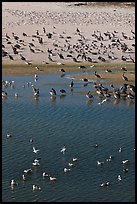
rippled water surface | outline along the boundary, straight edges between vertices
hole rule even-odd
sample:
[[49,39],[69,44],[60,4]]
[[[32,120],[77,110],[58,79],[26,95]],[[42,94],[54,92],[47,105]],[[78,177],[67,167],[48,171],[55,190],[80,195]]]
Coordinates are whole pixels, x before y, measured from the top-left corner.
[[[131,202],[135,202],[135,109],[134,102],[122,99],[117,103],[113,98],[99,106],[100,99],[96,95],[93,101],[89,101],[82,92],[94,89],[92,83],[87,86],[83,86],[83,82],[79,80],[74,80],[74,87],[72,91],[69,86],[71,75],[62,78],[57,74],[53,75],[39,75],[38,80],[34,82],[34,76],[16,77],[3,77],[4,80],[14,80],[15,84],[14,88],[3,88],[8,94],[8,98],[2,100],[2,198],[3,202],[33,202],[37,201],[42,202],[64,202],[79,202]],[[26,86],[27,82],[32,82],[36,87],[40,89],[40,96],[38,100],[34,99],[31,86]],[[32,168],[32,174],[27,176],[25,181],[22,180],[23,171],[28,168]],[[45,171],[50,175],[56,177],[57,181],[50,181],[49,178],[43,178],[41,174]],[[128,168],[128,172],[123,172],[123,166],[122,161],[128,159],[129,161]],[[57,95],[54,99],[50,97],[49,92],[52,87],[57,91]],[[37,158],[40,158],[40,166],[32,166],[32,161]],[[41,191],[32,191],[32,184],[41,186]],[[11,189],[10,184],[11,179],[17,180],[17,186]],[[59,89],[65,89],[67,93],[63,98],[60,95]],[[100,184],[107,181],[111,182],[109,186],[101,187]],[[66,150],[64,155],[59,151],[65,144]],[[105,162],[102,166],[97,166],[97,160]],[[37,154],[33,153],[33,146],[40,151]],[[113,157],[111,162],[105,161],[111,154]],[[121,174],[122,180],[118,181],[117,176]],[[70,171],[64,172],[63,168],[70,168]],[[13,97],[15,92],[19,94],[18,98]],[[12,135],[11,139],[6,137],[8,133]],[[72,162],[73,157],[77,157],[77,161]],[[119,153],[118,150],[121,146],[123,152]],[[72,167],[67,166],[69,162],[73,163]],[[34,139],[31,144],[30,139]],[[97,143],[98,147],[94,148]]]

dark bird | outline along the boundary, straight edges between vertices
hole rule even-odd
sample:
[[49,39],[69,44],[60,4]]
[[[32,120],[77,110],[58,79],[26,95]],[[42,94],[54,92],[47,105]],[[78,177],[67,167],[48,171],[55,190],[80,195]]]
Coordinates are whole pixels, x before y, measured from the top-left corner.
[[23,32],[23,36],[27,36],[27,34]]
[[10,38],[7,34],[6,32],[6,38],[10,39]]
[[11,60],[15,60],[14,59],[10,54],[9,57]]
[[46,33],[46,30],[44,26],[43,28],[43,32]]
[[98,74],[97,74],[96,70],[94,73],[97,78],[101,78],[102,77]]
[[62,72],[65,73],[65,70],[63,69],[58,70]]
[[56,96],[56,92],[54,88],[52,88],[50,92],[49,90],[50,95],[52,96]]
[[126,81],[128,81],[128,79],[124,74],[123,72],[122,77],[122,79]]
[[87,68],[83,65],[82,65],[77,68],[83,69]]
[[64,59],[64,56],[60,53],[58,54],[61,59]]
[[66,95],[66,91],[63,89],[60,90],[60,91],[62,95]]
[[26,58],[20,54],[21,60],[26,61]]
[[126,71],[127,71],[126,67],[122,67],[121,70]]
[[35,53],[35,50],[31,48],[30,44],[29,46],[30,50],[32,53]]
[[39,35],[39,31],[37,29],[36,34],[37,35]]
[[74,85],[74,84],[73,80],[72,80],[69,86],[72,88]]

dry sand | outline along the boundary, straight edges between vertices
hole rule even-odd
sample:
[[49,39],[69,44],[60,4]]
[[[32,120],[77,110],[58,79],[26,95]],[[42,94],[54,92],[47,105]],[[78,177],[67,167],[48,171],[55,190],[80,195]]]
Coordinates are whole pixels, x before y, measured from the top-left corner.
[[[2,58],[3,67],[3,74],[7,74],[6,69],[4,65],[25,65],[29,67],[28,70],[38,65],[47,67],[52,64],[57,65],[57,63],[64,63],[66,66],[71,64],[78,67],[82,64],[90,65],[97,63],[103,63],[98,57],[100,56],[104,58],[107,65],[111,64],[120,63],[120,67],[122,63],[132,64],[132,69],[136,68],[135,67],[135,13],[135,6],[119,6],[115,5],[107,6],[100,6],[96,5],[88,6],[75,6],[76,1],[67,3],[65,2],[2,2],[2,43],[4,46],[3,50],[9,54]],[[11,45],[15,46],[15,44],[20,44],[22,49],[17,49],[19,54],[14,54]],[[25,61],[21,60],[20,53],[21,54],[33,65],[26,65]],[[35,53],[30,52],[29,43],[33,43],[35,47],[31,47]],[[38,37],[42,37],[43,44],[39,44]],[[102,36],[103,40],[98,39],[93,35]],[[81,56],[77,56],[82,53],[86,54],[86,59]],[[13,34],[19,37],[19,40],[14,40]],[[127,45],[127,50],[123,51],[121,47]],[[103,33],[110,33],[111,39]],[[59,58],[59,53],[61,53],[65,59]],[[52,33],[52,37],[48,38],[47,34]],[[8,59],[10,54],[15,60]],[[88,56],[93,61],[91,62],[87,61]],[[73,58],[77,58],[79,62],[74,62]],[[126,57],[126,61],[122,60],[122,56]],[[36,31],[38,30],[39,34],[40,35],[36,36]],[[23,36],[23,32],[27,34],[27,36]],[[45,27],[46,33],[42,32]],[[10,37],[10,39],[7,39],[6,34]],[[115,57],[115,59],[110,59],[109,57]],[[52,55],[47,51],[51,50]],[[80,33],[76,31],[78,27]],[[119,38],[120,43],[116,42]],[[11,68],[8,66],[7,71]],[[72,57],[68,57],[69,53]],[[37,37],[32,37],[33,34]],[[55,67],[58,69],[59,65]]]

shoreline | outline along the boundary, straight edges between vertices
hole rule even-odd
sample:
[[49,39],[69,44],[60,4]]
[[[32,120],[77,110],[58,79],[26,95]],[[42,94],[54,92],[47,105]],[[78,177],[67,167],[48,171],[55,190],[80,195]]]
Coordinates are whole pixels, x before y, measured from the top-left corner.
[[[103,84],[111,83],[116,84],[123,84],[124,82],[123,78],[122,80],[122,75],[124,72],[124,71],[120,69],[125,66],[128,71],[124,74],[129,78],[128,83],[133,84],[135,84],[135,65],[130,63],[129,64],[125,63],[102,64],[82,64],[87,68],[81,69],[80,69],[78,64],[70,64],[62,65],[52,64],[42,65],[40,64],[36,64],[30,67],[31,66],[20,64],[17,65],[13,64],[14,65],[8,64],[3,64],[2,72],[2,76],[6,77],[7,76],[29,76],[37,74],[40,75],[56,73],[61,73],[60,70],[61,69],[63,68],[66,72],[71,72],[72,75],[74,71],[75,72],[79,72],[79,76],[74,74],[74,78],[80,78],[78,79],[86,78],[89,80],[95,80],[96,78],[94,74],[88,73],[87,75],[86,71],[102,71],[100,75],[101,75],[101,79],[105,80],[104,81]],[[108,69],[112,70],[112,73],[110,73],[104,72]],[[39,67],[39,70],[36,69],[36,67]],[[117,72],[115,72],[115,70],[120,70]]]

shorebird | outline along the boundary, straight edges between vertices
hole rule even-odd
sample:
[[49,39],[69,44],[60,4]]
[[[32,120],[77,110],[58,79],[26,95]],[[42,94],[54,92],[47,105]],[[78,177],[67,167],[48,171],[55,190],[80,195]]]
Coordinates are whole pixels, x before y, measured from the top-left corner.
[[122,79],[126,81],[128,81],[128,79],[124,74],[123,72],[122,77]]
[[63,96],[67,95],[66,94],[66,91],[63,89],[60,90],[60,91]]
[[51,96],[56,96],[56,92],[55,89],[52,88],[51,92],[50,90],[49,92]]
[[127,71],[126,67],[122,67],[121,70],[126,71]]
[[96,70],[94,73],[97,78],[101,78],[102,77],[98,74],[97,74]]
[[35,147],[33,147],[33,151],[34,153],[38,153],[39,151],[39,149],[35,149]]
[[58,71],[61,71],[63,73],[65,73],[65,70],[63,68]]
[[93,99],[94,98],[90,91],[89,90],[86,94],[86,97],[89,99]]
[[8,96],[7,92],[3,91],[2,92],[2,98],[7,98],[7,94]]
[[72,88],[74,85],[73,78],[69,86]]

